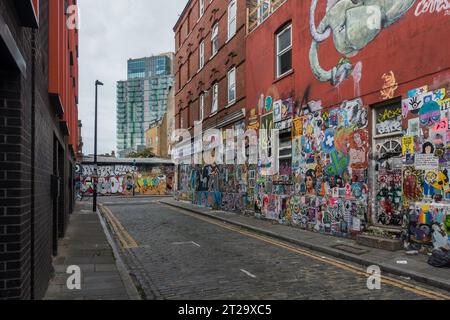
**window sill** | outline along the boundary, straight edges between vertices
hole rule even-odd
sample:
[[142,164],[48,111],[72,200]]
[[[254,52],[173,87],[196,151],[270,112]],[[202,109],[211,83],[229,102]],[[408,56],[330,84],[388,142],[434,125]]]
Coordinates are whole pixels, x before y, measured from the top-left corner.
[[217,115],[218,113],[218,111],[214,111],[216,112],[210,114],[209,118],[211,118]]
[[232,41],[234,37],[235,37],[237,33],[235,32],[230,38],[229,37],[225,43],[226,44],[227,44],[231,41]]
[[227,109],[235,105],[236,104],[236,100],[229,102],[227,106],[225,106],[225,109]]
[[294,71],[296,70],[292,69],[274,80],[273,83],[274,84],[290,76],[296,72]]
[[213,60],[217,54],[219,52],[217,52],[209,58],[209,61]]

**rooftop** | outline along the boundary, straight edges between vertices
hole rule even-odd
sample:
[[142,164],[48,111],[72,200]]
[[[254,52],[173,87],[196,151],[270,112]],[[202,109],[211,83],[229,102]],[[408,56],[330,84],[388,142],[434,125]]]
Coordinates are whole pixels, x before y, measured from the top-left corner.
[[[156,158],[158,157],[150,158],[139,158],[135,159],[129,158],[119,158],[121,159],[110,157],[103,157],[99,156],[97,160],[99,164],[130,164],[128,165],[134,164],[134,160],[136,164],[151,164],[156,165],[161,164],[174,165],[174,162],[170,159]],[[87,163],[94,163],[94,157],[92,156],[84,156],[81,162],[86,164]]]

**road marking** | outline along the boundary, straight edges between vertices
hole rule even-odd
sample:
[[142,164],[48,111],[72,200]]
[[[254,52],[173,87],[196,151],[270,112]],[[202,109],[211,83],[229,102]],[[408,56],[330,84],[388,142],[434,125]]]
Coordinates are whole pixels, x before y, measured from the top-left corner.
[[[298,248],[292,245],[284,243],[266,236],[262,236],[252,232],[246,231],[239,227],[231,225],[223,221],[219,221],[212,218],[208,218],[195,213],[191,213],[183,209],[174,207],[161,203],[161,205],[183,214],[194,218],[220,227],[259,240],[301,255],[310,257],[311,258],[334,266],[341,269],[357,274],[363,277],[369,277],[370,275],[363,269],[347,263],[342,262],[336,259],[319,255],[307,250]],[[397,279],[382,275],[381,278],[382,283],[388,284],[395,287],[414,293],[433,300],[450,300],[450,296],[423,288]]]
[[201,246],[195,242],[194,241],[191,241],[187,242],[175,242],[171,244],[174,245],[192,245],[196,246],[200,248]]
[[121,244],[124,249],[129,249],[138,248],[139,246],[137,242],[134,239],[127,231],[120,222],[117,218],[111,211],[109,208],[103,205],[99,205],[99,207],[104,210],[101,210],[101,211],[110,224],[114,230]]
[[239,270],[248,276],[252,278],[257,278],[256,276],[247,271],[243,269],[241,269]]

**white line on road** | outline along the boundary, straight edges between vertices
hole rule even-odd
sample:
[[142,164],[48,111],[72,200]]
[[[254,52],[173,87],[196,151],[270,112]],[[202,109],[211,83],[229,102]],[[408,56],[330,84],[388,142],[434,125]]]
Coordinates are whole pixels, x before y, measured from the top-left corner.
[[195,242],[194,241],[190,241],[188,242],[175,242],[171,244],[174,245],[184,245],[191,244],[196,246],[200,248],[201,246]]
[[248,276],[252,278],[257,278],[256,276],[247,271],[243,269],[241,269],[239,270]]
[[200,248],[201,246],[195,242],[193,240],[192,243],[196,246]]

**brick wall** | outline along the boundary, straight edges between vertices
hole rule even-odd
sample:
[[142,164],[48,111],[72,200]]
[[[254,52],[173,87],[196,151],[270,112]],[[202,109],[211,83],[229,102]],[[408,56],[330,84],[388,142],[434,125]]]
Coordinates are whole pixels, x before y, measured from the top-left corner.
[[[178,22],[175,28],[176,56],[175,61],[176,84],[175,88],[176,96],[175,101],[176,109],[176,127],[180,128],[180,118],[183,118],[183,128],[192,128],[195,121],[199,121],[199,97],[202,92],[206,92],[205,97],[205,112],[204,127],[215,124],[225,116],[246,107],[245,84],[245,47],[246,25],[246,14],[247,0],[237,0],[237,19],[236,34],[228,41],[228,15],[227,11],[229,1],[225,0],[205,1],[205,13],[199,20],[198,0],[190,2],[183,15]],[[228,71],[236,66],[236,102],[232,105],[228,106]],[[211,88],[214,83],[219,83],[218,113],[211,114],[212,100],[212,92]],[[211,41],[212,29],[216,22],[219,26],[218,46],[219,50],[216,55],[212,56],[212,46]],[[203,68],[199,71],[199,46],[202,40],[205,44],[205,63]]]
[[2,253],[0,253],[0,298],[30,298],[30,274],[31,270],[30,261],[30,223],[31,203],[30,190],[31,170],[30,166],[31,162],[30,154],[31,138],[30,126],[31,114],[31,82],[26,79],[31,79],[31,30],[19,27],[19,22],[11,3],[3,1],[0,5],[0,11],[27,63],[26,75],[22,75],[18,70],[12,70],[2,65],[0,72],[0,198],[0,246]]
[[[48,89],[48,0],[40,1],[40,27],[36,30],[20,27],[15,11],[10,2],[0,1],[0,11],[27,63],[26,77],[9,65],[0,64],[0,299],[39,299],[44,296],[52,271],[52,261],[53,245],[58,236],[63,236],[68,222],[71,195],[70,164],[72,158],[68,146],[66,137],[62,135],[59,125],[59,120],[49,100]],[[54,200],[51,190],[51,174],[63,176],[61,183],[64,196]],[[33,38],[35,46],[35,78],[33,83],[32,68],[33,56],[32,52]],[[33,110],[34,106],[35,131],[33,136]],[[55,224],[59,226],[55,237],[53,230]]]

